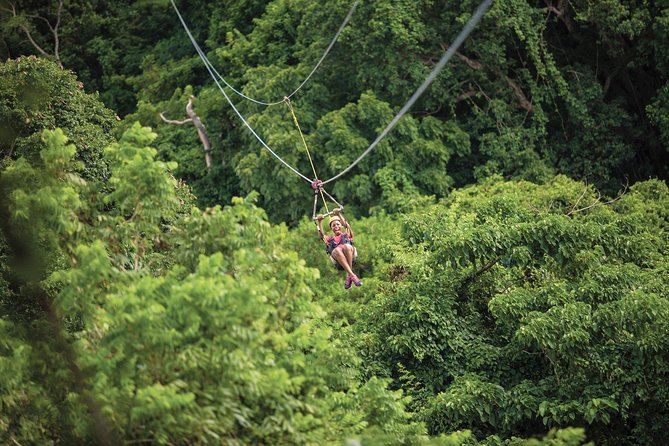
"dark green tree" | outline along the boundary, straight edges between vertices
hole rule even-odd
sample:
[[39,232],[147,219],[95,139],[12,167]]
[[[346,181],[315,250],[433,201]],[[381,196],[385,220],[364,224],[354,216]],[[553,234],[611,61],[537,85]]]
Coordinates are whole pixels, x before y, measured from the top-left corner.
[[3,159],[15,159],[22,157],[32,161],[39,159],[39,154],[44,145],[41,136],[44,129],[60,128],[67,132],[71,139],[79,144],[78,159],[82,162],[79,173],[86,179],[100,180],[108,176],[108,167],[102,156],[103,148],[111,143],[118,119],[113,112],[101,103],[97,94],[88,94],[72,72],[60,68],[52,62],[32,56],[0,63],[0,120],[4,123],[0,129],[0,152]]
[[371,257],[362,256],[360,268],[366,269],[365,293],[339,303],[345,294],[324,299],[324,305],[351,325],[341,334],[361,350],[368,373],[390,377],[413,398],[411,407],[426,421],[432,434],[470,427],[477,436],[534,436],[551,427],[583,426],[597,444],[656,444],[662,441],[667,417],[667,315],[667,234],[669,189],[660,181],[639,182],[620,198],[608,201],[592,187],[559,176],[544,187],[524,182],[489,181],[482,185],[455,191],[441,204],[404,216],[361,224],[357,233],[374,233],[361,241]]

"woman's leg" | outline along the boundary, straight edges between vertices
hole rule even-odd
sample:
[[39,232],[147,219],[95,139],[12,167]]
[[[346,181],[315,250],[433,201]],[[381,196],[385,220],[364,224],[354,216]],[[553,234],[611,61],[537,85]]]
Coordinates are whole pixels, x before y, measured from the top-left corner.
[[[355,250],[354,246],[348,244],[341,246],[344,250],[348,263],[352,270],[354,256],[355,254]],[[351,278],[354,284],[359,287],[363,284],[361,282],[355,274],[351,272]]]
[[342,249],[343,250],[350,268],[352,269],[353,263],[353,258],[354,248],[353,246],[349,244],[344,244],[346,245],[342,245],[340,249]]
[[351,245],[341,245],[333,251],[331,255],[344,269],[349,275],[354,275],[351,268],[351,264],[349,261],[347,256],[344,251],[345,247],[349,246]]

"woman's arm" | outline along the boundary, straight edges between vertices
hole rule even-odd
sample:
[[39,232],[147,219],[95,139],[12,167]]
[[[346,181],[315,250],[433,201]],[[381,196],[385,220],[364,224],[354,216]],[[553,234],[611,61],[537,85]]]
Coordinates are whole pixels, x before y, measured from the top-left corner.
[[327,243],[326,239],[323,232],[322,225],[322,221],[325,217],[321,214],[317,214],[317,228],[320,239],[326,243]]

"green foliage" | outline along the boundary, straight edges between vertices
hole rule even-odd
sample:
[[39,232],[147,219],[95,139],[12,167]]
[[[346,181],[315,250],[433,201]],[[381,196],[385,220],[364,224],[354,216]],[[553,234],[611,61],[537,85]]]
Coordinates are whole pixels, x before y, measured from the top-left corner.
[[[660,89],[656,98],[653,102],[646,107],[646,111],[648,114],[651,121],[659,131],[662,143],[666,152],[666,147],[669,147],[669,134],[667,131],[669,124],[669,84],[667,84]],[[669,17],[667,20],[669,28]]]
[[[666,7],[637,3],[610,2],[612,11],[589,3],[562,3],[551,10],[519,1],[495,3],[464,47],[402,122],[348,177],[334,185],[334,194],[348,203],[351,214],[364,215],[381,208],[389,212],[408,211],[426,203],[419,195],[445,196],[454,184],[463,185],[495,175],[546,183],[556,172],[587,181],[613,195],[628,177],[637,180],[653,175],[665,176],[666,143],[654,136],[662,132],[662,89],[667,75],[659,66],[664,52]],[[386,1],[360,5],[324,64],[293,100],[297,114],[313,153],[318,176],[326,178],[341,171],[365,149],[424,78],[445,45],[453,38],[476,5],[468,0],[442,8],[433,2]],[[311,70],[349,5],[337,0],[322,4],[292,0],[276,0],[265,4],[251,1],[250,10],[257,13],[254,20],[237,12],[249,2],[236,2],[224,10],[214,7],[209,18],[201,18],[203,8],[185,9],[199,42],[207,44],[209,58],[232,84],[250,96],[269,101],[291,92]],[[144,111],[183,107],[180,87],[169,101],[165,102],[166,79],[191,74],[181,85],[191,85],[204,106],[202,115],[231,170],[222,176],[244,192],[260,191],[259,201],[273,221],[296,221],[308,211],[309,199],[297,200],[298,206],[285,207],[285,203],[306,194],[302,181],[275,161],[242,125],[220,93],[196,68],[200,62],[188,55],[179,64],[151,55],[144,73],[136,78]],[[265,108],[233,98],[260,136],[289,163],[311,178],[311,168],[287,109],[281,106]],[[201,166],[201,155],[193,132],[162,126],[159,146],[165,159],[192,159],[177,174],[195,187],[203,203],[219,203],[231,194],[216,192]],[[156,52],[161,54],[167,41],[159,42]]]
[[22,156],[31,161],[37,161],[40,152],[44,147],[41,137],[43,130],[61,128],[78,146],[77,158],[83,162],[77,172],[86,179],[100,180],[108,176],[108,167],[102,157],[102,149],[112,141],[111,133],[116,125],[117,119],[112,111],[104,107],[96,94],[88,94],[83,91],[83,86],[72,73],[61,69],[55,63],[34,57],[24,57],[16,60],[9,60],[0,64],[0,120],[4,123],[0,132],[0,149],[3,158],[17,159]]
[[156,151],[149,146],[156,135],[136,124],[104,152],[112,169],[107,189],[97,188],[73,174],[76,151],[60,130],[44,133],[46,147],[41,153],[42,165],[31,165],[24,157],[8,165],[1,177],[9,221],[3,231],[12,247],[20,237],[52,252],[37,275],[11,284],[33,303],[33,319],[23,320],[11,301],[2,307],[0,372],[13,375],[0,386],[2,441],[64,441],[69,443],[131,441],[149,438],[161,445],[172,442],[209,443],[338,444],[342,437],[380,435],[394,443],[411,444],[424,437],[425,426],[409,419],[401,391],[388,392],[388,380],[360,381],[357,354],[334,336],[319,307],[311,302],[311,284],[319,275],[285,247],[286,227],[270,227],[264,212],[253,205],[254,196],[235,200],[231,207],[183,212],[177,200],[182,195],[168,171],[172,166],[155,159]]
[[[35,444],[48,444],[49,440],[55,440],[62,434],[57,428],[59,421],[58,409],[46,394],[46,388],[38,381],[34,380],[35,376],[31,372],[36,364],[35,352],[18,334],[15,325],[3,318],[0,322],[0,375],[2,379],[0,383],[0,438],[5,443],[9,444],[12,438]],[[49,427],[55,428],[50,433]]]
[[[542,445],[551,446],[575,446],[580,445],[589,446],[593,446],[593,442],[585,443],[586,439],[585,433],[583,429],[569,428],[557,430],[553,429],[541,440],[535,439],[523,439],[513,438],[504,442],[503,444],[511,446],[538,446]],[[496,444],[491,441],[490,444]]]
[[[166,1],[64,3],[58,32],[60,61],[97,94],[52,62],[27,55],[40,52],[25,36],[24,27],[53,60],[57,52],[51,28],[57,14],[53,1],[0,3],[0,122],[0,229],[0,442],[11,444],[154,443],[502,445],[659,444],[669,422],[667,265],[669,190],[663,180],[667,174],[669,10],[667,3],[629,0],[530,2],[519,0],[495,2],[469,39],[410,112],[367,158],[328,189],[343,203],[355,230],[364,287],[344,290],[311,226],[311,189],[262,148],[213,85]],[[326,61],[292,100],[320,179],[342,171],[372,142],[424,78],[479,3],[385,0],[361,3]],[[224,77],[248,96],[275,101],[298,86],[318,60],[351,4],[347,0],[238,0],[217,5],[196,1],[179,5],[195,36]],[[262,107],[234,98],[235,103],[268,145],[307,176],[315,176],[287,107]],[[159,111],[178,121],[191,94],[212,142],[214,167],[208,171],[194,127],[163,124]],[[99,98],[126,118],[120,125]],[[618,198],[627,177],[633,185]]]
[[480,186],[454,192],[440,205],[402,217],[400,240],[396,235],[382,235],[375,243],[391,246],[376,262],[385,263],[388,283],[396,272],[403,271],[400,282],[374,288],[375,301],[355,311],[355,320],[348,336],[364,353],[366,368],[391,377],[415,399],[411,406],[428,424],[431,434],[469,427],[477,435],[535,435],[553,426],[588,425],[589,436],[599,444],[654,444],[664,435],[660,428],[668,416],[665,384],[669,303],[666,298],[667,226],[668,188],[658,180],[641,183],[607,205],[592,187],[557,176],[548,186],[492,180]]
[[187,85],[183,90],[178,87],[170,99],[154,105],[143,101],[139,102],[137,112],[127,116],[120,127],[124,130],[128,128],[137,120],[156,129],[157,137],[154,144],[158,151],[158,157],[165,161],[175,161],[178,165],[173,171],[176,177],[186,182],[191,186],[199,204],[206,206],[229,203],[232,197],[239,194],[239,181],[231,163],[233,151],[216,142],[214,122],[207,117],[212,115],[211,109],[216,106],[211,97],[204,95],[194,100],[194,109],[205,125],[210,139],[213,143],[212,152],[213,166],[209,171],[206,166],[202,143],[198,137],[197,129],[190,122],[183,125],[170,125],[163,122],[158,115],[164,111],[166,118],[177,120],[186,119],[185,107],[193,92],[193,88]]
[[[479,182],[494,174],[542,183],[559,173],[593,184],[606,193],[615,194],[628,177],[632,182],[653,177],[666,177],[667,145],[664,133],[669,11],[664,3],[614,0],[596,3],[584,0],[535,4],[520,0],[495,2],[464,45],[411,112],[367,160],[336,186],[338,196],[352,199],[351,213],[364,216],[379,205],[387,211],[409,211],[420,194],[444,197],[452,187]],[[80,6],[64,3],[60,27],[61,58],[65,66],[75,70],[89,90],[100,90],[102,99],[124,116],[155,128],[159,135],[156,143],[161,159],[180,163],[175,175],[192,186],[201,205],[227,204],[232,196],[256,191],[271,220],[296,222],[307,211],[309,199],[295,201],[306,204],[287,208],[284,203],[306,194],[303,184],[268,154],[240,122],[209,77],[166,1],[94,2]],[[435,1],[387,0],[361,4],[325,62],[293,99],[322,178],[337,173],[363,151],[420,83],[479,3],[465,0],[444,6]],[[218,6],[198,1],[178,5],[193,33],[211,61],[232,85],[251,96],[272,102],[293,91],[314,67],[351,4],[343,0],[316,3],[303,0],[235,1]],[[311,175],[309,164],[285,107],[264,108],[235,97],[234,101],[264,139],[302,173]],[[17,19],[4,9],[1,36],[9,55],[33,54],[37,50],[23,39],[19,23],[25,24],[49,54],[54,48],[52,32],[33,13],[54,21],[54,4],[17,1]],[[200,144],[191,127],[161,125],[156,112],[165,111],[179,120],[188,85],[198,99],[198,111],[210,134],[218,167],[209,172],[204,168]]]

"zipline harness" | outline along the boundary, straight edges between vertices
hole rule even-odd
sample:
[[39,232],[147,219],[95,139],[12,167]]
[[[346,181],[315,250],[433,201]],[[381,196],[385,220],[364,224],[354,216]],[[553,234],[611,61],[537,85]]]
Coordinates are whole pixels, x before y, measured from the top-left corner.
[[[243,94],[230,85],[215,69],[197,43],[180,13],[174,1],[170,1],[195,49],[215,83],[229,104],[241,120],[261,144],[277,159],[297,175],[308,182],[315,191],[313,218],[316,219],[316,210],[319,193],[327,211],[326,216],[333,213],[328,210],[325,195],[336,204],[339,210],[344,209],[333,197],[324,190],[323,186],[339,178],[347,173],[374,149],[425,91],[462,44],[481,19],[491,4],[493,0],[483,0],[475,12],[423,82],[387,126],[361,155],[347,167],[339,173],[327,180],[321,181],[318,177],[304,137],[289,99],[304,86],[325,58],[350,19],[358,4],[359,0],[353,4],[342,24],[322,56],[306,78],[293,92],[276,102],[266,102],[257,100]],[[235,106],[218,81],[219,79],[234,92],[244,98],[257,104],[268,106],[276,105],[285,102],[290,110],[301,137],[313,171],[314,179],[310,179],[301,173],[285,161],[269,147],[255,131]]]

